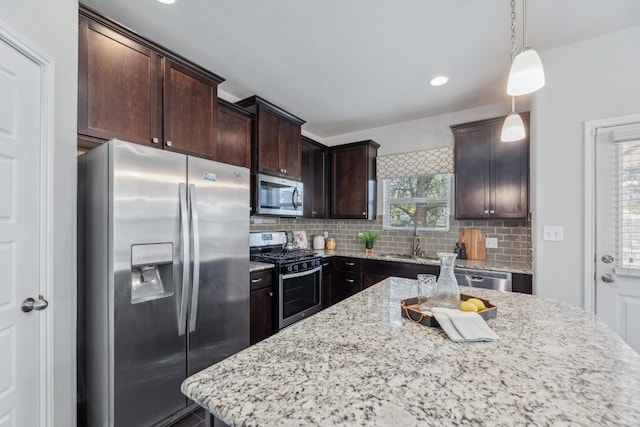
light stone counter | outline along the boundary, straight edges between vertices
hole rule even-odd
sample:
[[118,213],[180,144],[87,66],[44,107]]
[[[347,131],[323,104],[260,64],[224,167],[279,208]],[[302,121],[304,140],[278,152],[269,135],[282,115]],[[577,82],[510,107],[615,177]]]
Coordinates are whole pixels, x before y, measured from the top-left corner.
[[488,322],[501,339],[496,342],[452,343],[440,329],[422,326],[401,317],[399,300],[415,294],[415,280],[389,278],[185,380],[181,388],[186,395],[211,412],[217,419],[234,426],[327,426],[336,425],[379,426],[440,426],[463,425],[518,426],[640,426],[640,357],[599,319],[577,307],[529,295],[461,287],[462,292],[487,299],[498,307],[498,317]]
[[263,270],[272,269],[276,266],[274,264],[268,263],[258,262],[254,261],[250,261],[250,272],[260,271]]
[[[384,253],[376,253],[369,255],[365,254],[364,251],[347,251],[338,249],[336,250],[312,250],[323,257],[340,256],[387,261],[389,261],[418,264],[433,265],[440,265],[438,257],[426,258],[404,256],[396,257],[384,256]],[[494,271],[500,271],[525,274],[532,274],[532,269],[530,265],[522,263],[514,263],[497,261],[475,260],[468,260],[456,259],[454,267]]]

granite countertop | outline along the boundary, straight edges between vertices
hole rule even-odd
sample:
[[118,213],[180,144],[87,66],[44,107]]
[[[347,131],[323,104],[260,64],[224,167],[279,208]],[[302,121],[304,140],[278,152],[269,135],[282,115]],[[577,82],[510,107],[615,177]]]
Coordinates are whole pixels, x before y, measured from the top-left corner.
[[353,425],[370,426],[484,425],[501,426],[525,425],[640,426],[640,356],[592,314],[574,306],[529,295],[461,287],[462,292],[487,299],[498,307],[498,317],[487,322],[501,339],[495,342],[455,343],[449,340],[441,329],[422,326],[401,317],[399,300],[415,294],[415,280],[389,278],[329,308],[283,330],[273,336],[190,377],[182,385],[182,392],[231,426]]
[[270,269],[274,268],[275,266],[274,264],[261,262],[251,261],[250,262],[250,272],[252,272]]
[[[313,251],[324,257],[337,256],[342,256],[366,259],[380,260],[431,265],[440,265],[440,261],[437,257],[433,258],[424,258],[407,255],[396,257],[388,256],[384,256],[384,253],[375,253],[371,255],[364,254],[364,251],[347,251],[338,249],[336,250],[315,250]],[[455,267],[494,271],[500,271],[525,274],[532,274],[532,266],[524,263],[514,263],[494,261],[476,260],[468,260],[456,259],[455,263]]]

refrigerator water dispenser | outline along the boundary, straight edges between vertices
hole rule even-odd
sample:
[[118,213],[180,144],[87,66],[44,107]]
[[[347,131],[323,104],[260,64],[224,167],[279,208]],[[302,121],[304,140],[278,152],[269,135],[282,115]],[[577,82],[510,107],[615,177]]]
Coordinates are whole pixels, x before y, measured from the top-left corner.
[[131,303],[134,304],[171,296],[174,294],[173,275],[173,243],[157,243],[155,244],[140,244],[131,246]]

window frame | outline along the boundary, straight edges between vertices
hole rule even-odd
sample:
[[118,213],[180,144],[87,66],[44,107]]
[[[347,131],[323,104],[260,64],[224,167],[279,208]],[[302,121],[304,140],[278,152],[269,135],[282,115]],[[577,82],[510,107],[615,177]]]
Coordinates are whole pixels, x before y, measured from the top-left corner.
[[[392,203],[426,203],[427,205],[440,206],[444,202],[447,209],[446,222],[446,227],[428,227],[424,226],[418,227],[417,231],[425,231],[448,232],[451,228],[451,219],[455,201],[454,190],[454,173],[440,173],[431,175],[416,175],[383,179],[381,187],[383,194],[383,230],[394,231],[411,231],[416,229],[415,225],[413,226],[395,226],[390,224],[390,207]],[[447,176],[447,196],[434,198],[417,197],[403,198],[390,198],[389,181],[396,179],[417,178],[427,176],[433,177],[443,175]]]

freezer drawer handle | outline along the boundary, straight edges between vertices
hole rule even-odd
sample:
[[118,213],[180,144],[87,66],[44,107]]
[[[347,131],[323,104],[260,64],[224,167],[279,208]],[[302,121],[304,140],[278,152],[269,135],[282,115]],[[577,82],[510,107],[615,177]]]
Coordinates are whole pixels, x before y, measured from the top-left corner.
[[182,263],[183,267],[181,297],[181,301],[179,313],[178,324],[179,335],[181,336],[185,334],[186,330],[186,322],[189,287],[189,262],[190,258],[189,253],[190,249],[189,242],[189,233],[186,189],[186,185],[180,182],[179,187],[180,211],[181,217],[182,247],[183,261]]
[[193,258],[194,262],[193,269],[193,277],[192,288],[191,305],[189,327],[189,332],[192,332],[196,330],[197,311],[198,306],[199,284],[200,256],[199,252],[200,247],[198,221],[198,215],[195,186],[194,184],[189,184],[189,208],[191,216],[191,224],[193,235]]

